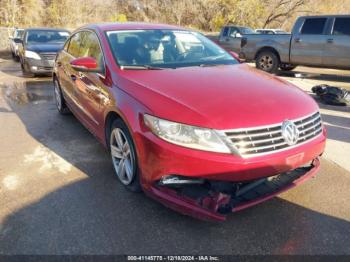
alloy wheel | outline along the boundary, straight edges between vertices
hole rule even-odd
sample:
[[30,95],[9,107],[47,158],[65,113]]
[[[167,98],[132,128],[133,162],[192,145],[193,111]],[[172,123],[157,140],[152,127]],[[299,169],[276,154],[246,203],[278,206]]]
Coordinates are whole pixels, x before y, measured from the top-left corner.
[[268,70],[272,68],[273,66],[273,60],[271,56],[265,55],[260,58],[259,63],[260,67],[264,70]]
[[111,134],[110,143],[111,155],[114,167],[116,174],[121,182],[125,185],[129,185],[133,181],[134,177],[135,164],[134,153],[132,148],[129,143],[123,130],[119,128],[114,128]]

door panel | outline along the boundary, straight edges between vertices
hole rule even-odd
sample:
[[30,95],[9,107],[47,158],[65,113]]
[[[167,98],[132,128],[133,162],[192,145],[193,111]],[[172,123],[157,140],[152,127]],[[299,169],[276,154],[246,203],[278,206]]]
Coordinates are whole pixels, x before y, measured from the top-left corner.
[[238,33],[239,33],[239,29],[235,27],[229,27],[227,31],[222,36],[220,40],[220,45],[225,49],[229,51],[233,51],[238,53],[240,51],[241,41],[241,37],[236,37],[235,34]]
[[[81,44],[82,36],[82,32],[78,32],[71,37],[69,41],[69,45],[66,51],[61,52],[60,57],[61,66],[59,67],[60,81],[66,99],[70,106],[74,111],[79,110],[80,105],[77,97],[76,89],[74,80],[72,77],[74,73],[70,63],[74,58],[80,56],[79,52]],[[62,59],[61,57],[62,54]]]
[[350,17],[342,17],[340,18],[336,18],[334,23],[332,32],[327,37],[323,61],[323,66],[350,68]]
[[293,34],[291,42],[291,49],[290,53],[291,59],[290,59],[292,64],[310,65],[314,65],[318,66],[322,65],[323,55],[327,38],[327,35],[324,34],[327,18],[310,18],[306,19],[300,31]]
[[[104,78],[101,74],[93,73],[88,73],[78,72],[74,70],[73,74],[75,77],[75,84],[77,91],[77,98],[81,105],[81,110],[84,115],[87,122],[86,124],[91,128],[92,132],[96,134],[100,128],[101,124],[103,121],[103,112],[101,106],[101,97],[102,91],[105,87],[104,82]],[[90,31],[86,31],[83,37],[80,52],[80,57],[91,57],[95,58],[99,66],[104,70],[104,59],[102,51],[96,34]]]

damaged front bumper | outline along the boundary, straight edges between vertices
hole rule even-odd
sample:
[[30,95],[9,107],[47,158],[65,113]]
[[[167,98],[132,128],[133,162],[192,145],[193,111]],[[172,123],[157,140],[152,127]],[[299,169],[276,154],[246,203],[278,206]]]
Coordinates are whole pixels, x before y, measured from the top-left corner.
[[150,187],[145,193],[151,197],[162,203],[170,208],[183,214],[198,218],[203,220],[224,221],[228,213],[239,211],[265,201],[306,181],[315,176],[320,166],[320,161],[317,157],[309,165],[297,168],[291,171],[280,174],[272,177],[268,177],[252,181],[238,182],[230,182],[203,180],[203,183],[196,183],[172,184],[164,184],[161,181]]

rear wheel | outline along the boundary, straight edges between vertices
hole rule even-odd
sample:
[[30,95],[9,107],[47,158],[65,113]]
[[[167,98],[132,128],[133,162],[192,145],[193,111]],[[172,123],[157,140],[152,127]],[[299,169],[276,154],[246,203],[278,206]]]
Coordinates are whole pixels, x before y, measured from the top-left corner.
[[57,78],[55,77],[53,82],[54,86],[54,95],[57,109],[60,114],[66,114],[70,113],[70,111],[66,104],[65,100],[62,94],[61,88]]
[[278,56],[273,52],[271,51],[262,51],[262,52],[258,54],[256,61],[256,68],[257,68],[266,72],[271,73],[277,73],[280,63]]
[[128,129],[125,123],[120,119],[118,119],[113,122],[111,129],[110,136],[110,149],[112,161],[115,173],[117,177],[124,186],[128,189],[134,192],[140,192],[141,188],[139,180],[138,166],[135,148],[132,138]]

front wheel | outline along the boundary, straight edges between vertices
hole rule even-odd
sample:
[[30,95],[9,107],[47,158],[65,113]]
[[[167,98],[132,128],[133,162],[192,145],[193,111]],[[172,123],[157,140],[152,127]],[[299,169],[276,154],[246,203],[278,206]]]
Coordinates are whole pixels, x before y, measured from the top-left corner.
[[22,73],[24,77],[34,77],[34,75],[30,70],[29,66],[22,58],[21,61],[21,67]]
[[117,177],[124,186],[128,189],[134,192],[141,192],[141,187],[139,179],[138,165],[137,160],[135,148],[133,141],[127,126],[121,119],[118,119],[113,122],[110,134],[110,151],[113,165],[115,173]]
[[60,114],[66,114],[70,113],[70,111],[67,106],[64,98],[62,94],[61,88],[57,78],[55,77],[53,82],[54,86],[54,95],[57,109]]
[[277,73],[280,63],[278,56],[273,52],[271,51],[264,51],[258,54],[256,61],[256,68],[257,68],[266,72],[274,74]]

